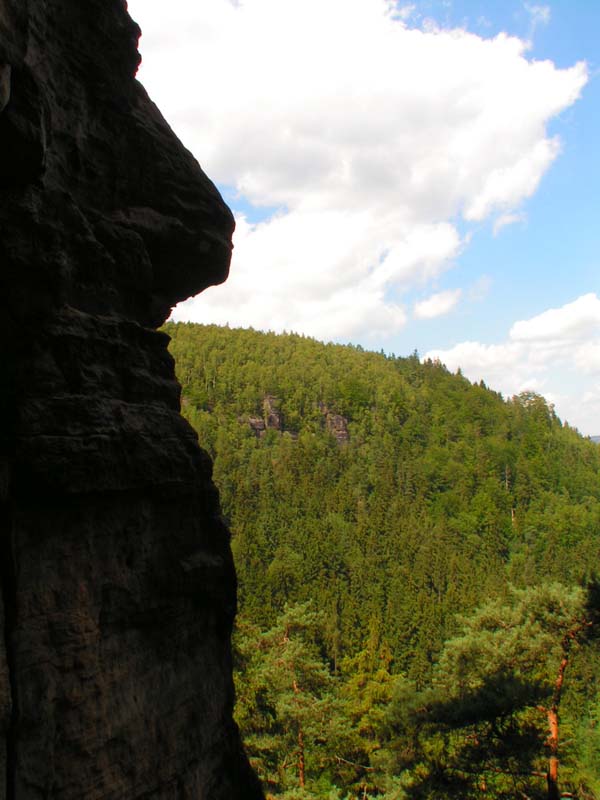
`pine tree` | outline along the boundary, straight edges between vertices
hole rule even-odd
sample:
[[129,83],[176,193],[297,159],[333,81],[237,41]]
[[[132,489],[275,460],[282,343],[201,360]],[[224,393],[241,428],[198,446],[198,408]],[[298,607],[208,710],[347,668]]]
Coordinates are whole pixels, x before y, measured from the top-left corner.
[[241,625],[236,638],[239,668],[235,679],[238,698],[237,717],[251,761],[267,788],[279,796],[284,790],[306,791],[323,779],[332,784],[340,764],[339,747],[343,748],[346,728],[340,703],[335,696],[335,680],[323,656],[319,641],[319,632],[323,626],[323,618],[309,602],[286,607],[274,626],[262,633],[254,627]]
[[405,691],[402,704],[397,708],[396,731],[412,741],[411,759],[422,764],[416,769],[410,796],[417,798],[434,797],[477,797],[483,792],[489,797],[506,798],[520,795],[558,800],[561,795],[559,789],[560,737],[559,717],[568,667],[576,650],[588,644],[598,633],[599,592],[597,583],[593,582],[585,589],[552,583],[522,590],[512,589],[506,601],[492,601],[464,620],[461,634],[446,643],[436,669],[433,689],[411,695]]

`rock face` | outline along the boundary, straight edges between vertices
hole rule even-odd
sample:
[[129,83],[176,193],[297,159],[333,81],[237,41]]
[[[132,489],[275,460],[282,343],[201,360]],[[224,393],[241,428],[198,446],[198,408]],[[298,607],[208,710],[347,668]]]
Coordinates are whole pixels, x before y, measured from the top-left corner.
[[283,429],[282,416],[279,407],[279,399],[271,395],[267,395],[264,399],[263,404],[264,419],[266,428],[280,431]]
[[[264,437],[268,430],[284,431],[283,417],[280,408],[280,399],[271,395],[266,395],[263,400],[263,417],[252,416],[241,418],[240,423],[245,420],[258,439]],[[347,419],[341,415],[331,411],[324,403],[320,402],[318,408],[324,418],[326,428],[334,437],[339,445],[346,445],[350,439]],[[286,434],[296,438],[297,434],[286,430]]]
[[136,81],[138,27],[127,17],[125,0],[0,0],[0,339],[3,343],[0,399],[0,800],[169,798],[203,800],[252,800],[263,795],[246,761],[232,717],[230,634],[235,608],[235,574],[208,459],[179,413],[180,394],[164,334],[156,331],[175,302],[227,278],[233,219],[217,192]]
[[348,422],[346,418],[341,415],[330,412],[327,412],[326,417],[326,427],[334,436],[338,444],[346,444],[349,440]]

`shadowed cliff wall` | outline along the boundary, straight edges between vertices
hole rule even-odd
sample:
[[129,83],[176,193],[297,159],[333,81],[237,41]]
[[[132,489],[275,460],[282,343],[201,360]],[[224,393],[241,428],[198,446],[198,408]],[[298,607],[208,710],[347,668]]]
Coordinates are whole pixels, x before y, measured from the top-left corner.
[[179,413],[179,394],[165,335],[156,331],[176,302],[227,277],[233,219],[217,192],[136,81],[138,31],[121,0],[0,0],[0,338],[3,356],[0,401],[0,800],[126,798],[186,798],[218,800],[263,797],[243,755],[232,717],[230,634],[235,608],[235,574],[208,459]]

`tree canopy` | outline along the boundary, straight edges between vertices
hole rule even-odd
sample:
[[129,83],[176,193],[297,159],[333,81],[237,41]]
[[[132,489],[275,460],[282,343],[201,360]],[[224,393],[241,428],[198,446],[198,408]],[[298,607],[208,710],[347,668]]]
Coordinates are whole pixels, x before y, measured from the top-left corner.
[[[183,411],[214,460],[214,476],[230,528],[239,584],[239,717],[258,770],[275,797],[299,791],[310,797],[433,797],[468,797],[467,790],[502,797],[502,791],[544,791],[544,779],[508,785],[505,770],[548,773],[547,718],[534,708],[546,706],[562,625],[584,594],[583,586],[600,560],[600,447],[560,422],[549,403],[531,392],[507,400],[434,362],[372,353],[357,347],[325,344],[300,336],[171,323],[166,326],[183,391]],[[575,797],[599,797],[596,759],[600,748],[598,736],[597,648],[576,640],[560,704],[561,748],[561,773]],[[293,689],[274,668],[286,664],[286,680],[292,675],[291,655],[309,671]],[[308,696],[316,718],[323,720],[320,734],[300,712]],[[283,628],[291,618],[301,620],[284,643]],[[411,716],[427,696],[431,715]],[[304,779],[300,781],[299,732],[304,743]],[[437,795],[420,794],[438,775]],[[538,655],[546,646],[548,673]],[[439,788],[452,775],[447,795]],[[486,732],[484,748],[473,743]],[[468,721],[468,707],[481,716]]]

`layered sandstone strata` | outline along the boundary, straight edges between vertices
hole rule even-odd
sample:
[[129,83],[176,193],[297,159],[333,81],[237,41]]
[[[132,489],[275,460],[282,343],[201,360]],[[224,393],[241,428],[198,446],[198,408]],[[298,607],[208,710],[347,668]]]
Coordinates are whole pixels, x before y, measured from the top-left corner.
[[227,278],[233,218],[211,182],[179,142],[136,79],[138,30],[121,0],[0,0],[0,315],[3,377],[0,383],[0,800],[127,798],[183,798],[229,800],[262,796],[243,754],[232,716],[230,634],[235,608],[235,574],[208,459],[179,413],[179,392],[165,335],[156,331],[175,302]]

